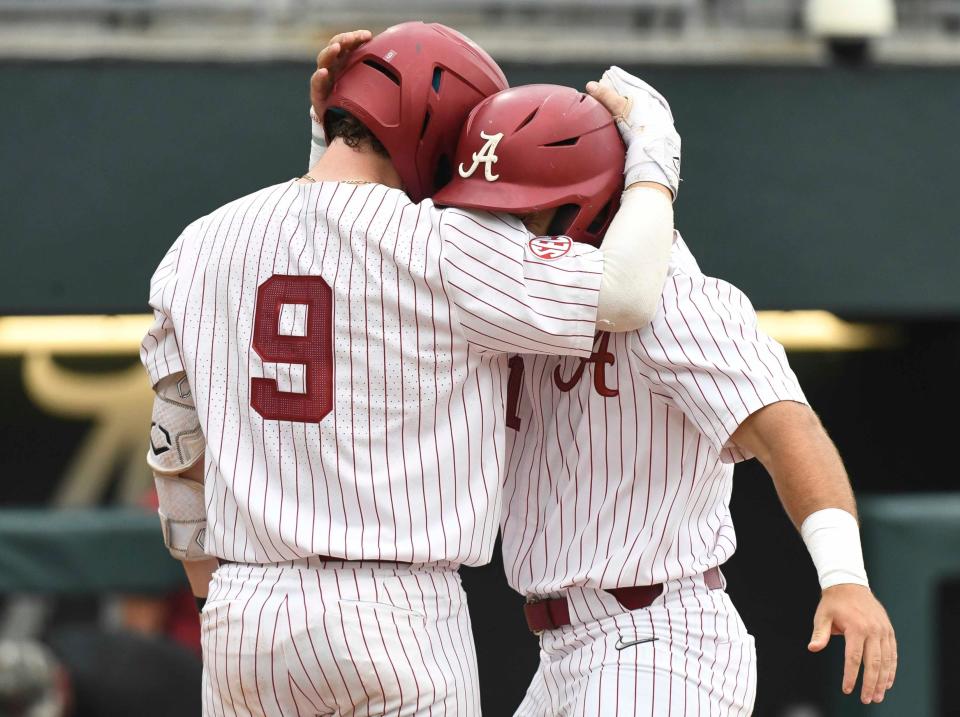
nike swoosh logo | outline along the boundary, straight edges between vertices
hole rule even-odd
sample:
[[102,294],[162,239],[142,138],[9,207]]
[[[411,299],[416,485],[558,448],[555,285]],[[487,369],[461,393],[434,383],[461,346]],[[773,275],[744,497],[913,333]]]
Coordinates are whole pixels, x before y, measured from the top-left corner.
[[615,645],[615,649],[619,651],[636,645],[653,642],[658,639],[655,637],[649,637],[628,641],[624,641],[621,637]]

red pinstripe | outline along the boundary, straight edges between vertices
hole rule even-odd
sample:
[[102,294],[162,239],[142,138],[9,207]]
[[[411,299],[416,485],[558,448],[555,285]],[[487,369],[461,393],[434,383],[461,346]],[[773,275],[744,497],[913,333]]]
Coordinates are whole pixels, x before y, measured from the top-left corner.
[[[288,627],[291,646],[297,657],[298,662],[312,689],[322,705],[327,709],[331,709],[324,701],[320,690],[313,681],[311,674],[307,669],[295,640],[293,638],[293,631],[292,622],[289,612],[289,602],[286,602]],[[312,648],[319,673],[326,685],[326,689],[328,693],[332,692],[331,685],[322,664],[316,654],[316,649],[314,645],[312,635],[308,629],[306,631]],[[307,628],[306,599],[303,589],[302,576],[300,574],[301,595],[304,601],[304,616],[305,628]],[[319,710],[319,707],[310,699],[315,709]],[[299,685],[298,689],[306,697]]]
[[[357,677],[357,681],[364,689],[365,696],[369,694],[365,687],[363,677],[359,671],[353,652],[352,645],[353,641],[348,638],[342,610],[338,612],[341,634],[343,638],[343,643],[347,648],[350,659],[349,661]],[[343,593],[339,578],[339,572],[333,572],[336,584],[337,595],[342,595]],[[368,697],[366,701],[369,708]],[[326,634],[326,625],[324,630]]]
[[[463,286],[459,283],[451,281],[450,284],[460,289],[466,294],[494,310],[495,314],[513,319],[518,323],[537,331],[549,335],[554,334],[568,338],[584,338],[593,340],[593,333],[562,333],[546,330],[526,320],[519,318],[518,314],[511,313],[484,299]],[[467,270],[448,258],[447,264],[462,274],[475,280],[479,284],[490,289],[491,299],[495,300],[497,295],[507,300],[523,305],[516,295],[499,289],[475,274]],[[560,317],[536,311],[530,312],[537,316],[555,321],[574,323],[583,327],[583,321],[576,318]],[[574,289],[574,285],[567,285],[566,288]],[[461,304],[457,303],[458,308],[461,308]]]
[[[311,626],[308,617],[309,613],[306,598],[306,591],[304,590],[303,594],[304,616],[304,623],[305,631],[308,636],[315,659],[319,668],[325,679],[326,677],[322,667],[324,663],[320,658],[316,650],[313,634],[316,630],[310,630]],[[321,613],[326,614],[327,612],[324,595],[324,591],[321,588],[321,577],[318,572],[317,576],[317,595],[321,605]],[[340,667],[339,662],[333,661],[345,692],[349,693],[349,689],[347,685],[346,679]],[[322,617],[321,622],[324,641],[329,645],[331,644],[326,627],[326,618]],[[302,574],[301,577],[301,589],[303,590]]]
[[[277,707],[277,712],[282,714],[276,682],[276,670],[279,661],[275,659],[271,661],[271,682],[272,690],[271,694]],[[276,633],[279,622],[279,616],[280,606],[278,606],[276,615],[274,617],[274,628],[271,638],[270,655],[276,654]],[[291,690],[290,699],[285,702],[294,704],[297,712],[299,715],[299,708],[297,707]],[[258,632],[258,640],[259,638],[259,630]]]

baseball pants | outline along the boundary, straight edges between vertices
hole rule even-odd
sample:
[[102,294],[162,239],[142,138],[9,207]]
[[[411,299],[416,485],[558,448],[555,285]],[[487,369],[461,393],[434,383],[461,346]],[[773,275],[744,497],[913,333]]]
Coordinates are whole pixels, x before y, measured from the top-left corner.
[[465,594],[454,566],[406,566],[388,563],[353,562],[331,563],[308,559],[274,565],[225,564],[216,570],[202,615],[203,677],[203,713],[205,717],[288,717],[397,715],[480,716],[476,657]]
[[756,691],[756,659],[754,642],[724,589],[709,590],[700,575],[664,583],[664,592],[646,609],[626,611],[612,595],[600,590],[577,588],[567,591],[572,624],[541,634],[541,663],[515,717],[582,717],[636,715],[647,717],[736,717],[751,715]]

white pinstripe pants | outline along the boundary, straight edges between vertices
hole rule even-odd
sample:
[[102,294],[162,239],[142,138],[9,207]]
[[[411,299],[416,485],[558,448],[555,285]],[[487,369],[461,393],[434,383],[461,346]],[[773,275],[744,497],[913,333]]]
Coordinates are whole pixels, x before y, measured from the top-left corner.
[[204,717],[287,717],[396,715],[479,716],[480,708],[475,650],[466,600],[457,571],[443,566],[400,566],[383,563],[337,563],[324,566],[316,561],[305,560],[273,566],[223,565],[216,571],[202,617]]
[[592,589],[572,589],[567,593],[572,625],[543,633],[541,637],[541,664],[515,717],[581,717],[635,715],[646,717],[736,717],[751,715],[756,691],[756,659],[754,643],[725,590],[709,590],[700,576],[667,582],[664,593],[647,609],[626,612],[610,594]]

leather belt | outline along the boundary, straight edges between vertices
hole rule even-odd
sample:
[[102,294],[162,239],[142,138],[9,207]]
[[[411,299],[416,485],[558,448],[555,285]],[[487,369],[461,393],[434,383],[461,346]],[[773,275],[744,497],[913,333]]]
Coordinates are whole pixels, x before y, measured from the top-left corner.
[[[523,607],[529,629],[536,634],[570,625],[569,605],[566,597],[530,601]],[[663,591],[663,583],[645,586],[621,587],[603,590],[612,595],[628,611],[648,608]],[[703,573],[705,583],[710,590],[722,588],[722,579],[719,569],[715,567]]]

